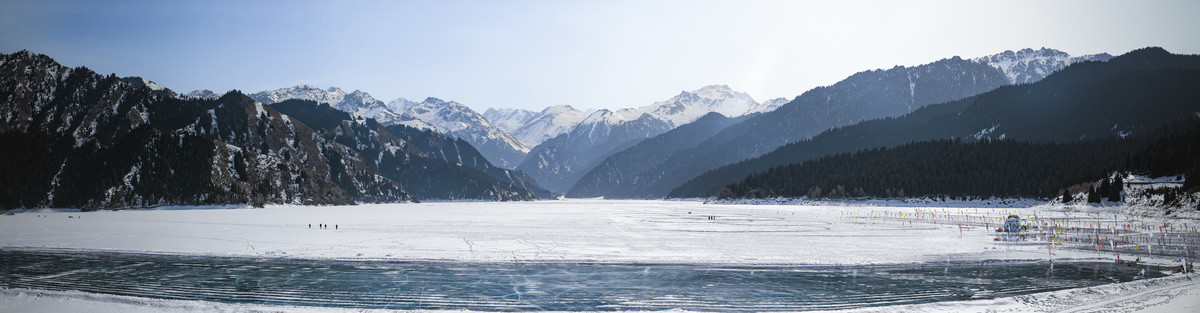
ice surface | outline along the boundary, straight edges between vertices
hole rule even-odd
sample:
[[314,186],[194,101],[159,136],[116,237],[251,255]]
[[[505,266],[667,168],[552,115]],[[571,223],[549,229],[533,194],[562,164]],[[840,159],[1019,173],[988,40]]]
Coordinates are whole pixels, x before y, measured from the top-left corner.
[[[875,307],[852,310],[848,312],[1091,312],[1096,311],[1119,312],[1195,312],[1200,309],[1200,280],[1193,275],[1176,275],[1167,277],[1083,288],[1056,291],[1013,297],[979,300],[939,302],[909,305]],[[126,296],[106,295],[73,291],[55,291],[20,289],[0,289],[0,312],[56,312],[60,313],[153,312],[171,313],[176,312],[397,312],[392,310],[362,309],[221,303],[205,301],[167,300]]]
[[[1043,259],[1048,254],[1044,245],[1013,245],[993,241],[995,235],[989,228],[968,226],[961,233],[957,224],[878,222],[851,218],[923,210],[919,207],[849,207],[845,206],[704,204],[690,201],[565,200],[529,202],[464,202],[312,207],[308,206],[276,206],[259,209],[175,210],[139,210],[84,212],[26,212],[0,218],[0,247],[15,248],[101,250],[195,255],[359,259],[498,261],[662,262],[744,264],[869,264],[988,259]],[[930,212],[980,211],[994,215],[997,222],[1008,214],[1034,215],[1040,208],[942,208],[924,208]],[[1055,251],[1056,258],[1097,258],[1095,251]],[[337,225],[338,229],[318,229],[317,224]]]
[[[35,210],[0,216],[0,248],[26,250],[124,252],[210,256],[408,261],[660,263],[710,263],[716,265],[852,265],[1047,259],[1047,245],[998,242],[990,227],[959,227],[953,216],[1056,215],[1086,216],[1117,211],[1121,208],[1064,206],[1006,207],[983,208],[922,205],[890,206],[886,203],[856,204],[761,205],[707,204],[694,201],[567,200],[511,203],[471,202],[312,207],[308,206],[274,206],[261,209],[221,207],[85,212],[66,210]],[[1130,310],[1164,308],[1194,310],[1199,294],[1195,281],[1173,277],[1011,298],[913,305],[896,308],[905,311],[980,311],[993,308],[1012,311],[1057,310],[1093,303],[1109,303]],[[223,304],[97,295],[85,293],[0,289],[0,311],[110,312],[142,311],[312,311],[307,308]],[[1110,262],[1114,255],[1081,249],[1058,249],[1053,251],[1055,260],[1099,260]],[[942,215],[942,219],[919,220],[911,224],[881,217],[919,212]],[[1142,259],[1173,266],[1171,259]],[[1148,298],[1130,298],[1128,294],[1145,294]],[[330,224],[327,230],[317,224]]]
[[1117,266],[1109,262],[1060,263],[1038,262],[960,262],[889,266],[810,266],[806,267],[722,266],[703,264],[653,264],[401,262],[192,257],[99,253],[95,254],[11,251],[0,255],[0,264],[6,265],[0,286],[48,290],[67,290],[140,297],[256,304],[387,309],[513,310],[587,311],[598,310],[656,310],[675,309],[730,312],[784,311],[864,307],[995,298],[1129,281],[1164,276],[1158,268]]

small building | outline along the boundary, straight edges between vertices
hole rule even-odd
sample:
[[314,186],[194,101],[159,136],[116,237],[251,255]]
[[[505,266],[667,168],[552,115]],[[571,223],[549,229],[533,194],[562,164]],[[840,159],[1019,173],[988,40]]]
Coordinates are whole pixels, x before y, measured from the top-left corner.
[[1016,215],[1011,215],[1006,218],[1003,228],[1005,232],[1012,233],[1017,233],[1021,231],[1020,217]]

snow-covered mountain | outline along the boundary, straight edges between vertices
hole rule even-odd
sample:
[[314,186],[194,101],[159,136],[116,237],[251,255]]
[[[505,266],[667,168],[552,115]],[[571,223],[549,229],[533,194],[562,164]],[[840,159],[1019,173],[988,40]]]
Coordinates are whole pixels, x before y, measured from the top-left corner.
[[394,112],[402,112],[406,110],[410,107],[419,103],[417,102],[411,101],[404,98],[399,98],[387,103],[386,107]]
[[484,113],[484,117],[528,147],[534,147],[549,139],[568,132],[587,117],[587,113],[574,108],[568,105],[558,105],[545,108],[540,112],[536,112],[519,109],[489,109]]
[[194,90],[182,96],[185,98],[196,99],[215,99],[219,98],[222,94],[218,94],[214,91],[205,89],[206,90]]
[[506,168],[511,168],[520,163],[529,149],[511,136],[492,123],[482,115],[460,103],[430,97],[419,103],[401,98],[391,102],[390,107],[401,109],[395,123],[417,128],[432,130],[446,135],[463,139],[470,143],[495,165]]
[[[683,91],[672,98],[641,107],[613,111],[599,110],[586,115],[567,130],[569,125],[585,113],[569,107],[550,107],[542,112],[543,116],[552,117],[547,120],[532,118],[513,135],[532,142],[538,138],[547,138],[540,144],[535,146],[517,169],[523,170],[535,178],[541,186],[552,191],[563,192],[572,187],[582,176],[610,155],[630,147],[645,139],[656,136],[679,126],[690,123],[710,113],[718,113],[724,116],[737,117],[755,113],[771,111],[788,101],[781,98],[762,103],[757,102],[746,93],[735,91],[724,85],[710,85],[691,91]],[[517,115],[513,113],[498,118],[505,118]]]
[[599,110],[592,113],[568,132],[552,138],[533,148],[517,169],[526,172],[534,178],[540,186],[554,192],[566,192],[584,174],[606,157],[614,153],[625,149],[647,138],[656,136],[671,129],[672,125],[668,122],[645,113],[640,118],[629,120],[609,110]]
[[1003,72],[1008,79],[1010,84],[1022,84],[1036,82],[1055,72],[1075,63],[1086,61],[1107,61],[1113,57],[1107,53],[1077,56],[1072,56],[1065,52],[1053,49],[1043,48],[1036,50],[1028,48],[1013,52],[1009,50],[993,55],[976,58],[971,60],[979,63],[986,64]]
[[689,123],[709,113],[718,113],[730,117],[736,117],[754,113],[771,111],[787,102],[787,98],[779,98],[760,103],[745,93],[736,91],[725,85],[710,85],[691,91],[684,91],[672,98],[641,107],[623,109],[604,113],[597,111],[584,112],[569,106],[563,105],[548,107],[540,112],[536,112],[520,109],[489,109],[484,113],[484,117],[528,147],[533,147],[560,134],[568,133],[574,127],[590,116],[608,121],[609,126],[640,119],[645,115],[666,122],[673,128]]
[[629,188],[628,185],[638,185],[644,182],[637,179],[643,176],[661,162],[668,159],[674,154],[694,147],[726,127],[756,115],[748,115],[736,118],[728,118],[714,112],[692,122],[675,128],[660,135],[648,138],[627,149],[615,153],[609,156],[581,177],[575,185],[566,193],[566,197],[585,197],[627,198],[642,196],[632,192],[640,188]]
[[511,134],[535,116],[537,112],[522,109],[506,108],[488,108],[482,115],[500,129]]
[[[926,105],[954,100],[989,91],[1004,85],[1035,82],[1075,62],[1108,60],[1110,56],[1106,54],[1073,57],[1061,51],[1045,48],[1038,50],[1028,49],[1008,51],[973,59],[953,57],[926,64],[908,67],[904,66],[859,72],[834,85],[814,88],[791,100],[775,99],[764,102],[778,108],[731,125],[692,148],[669,156],[648,169],[636,169],[632,166],[620,166],[619,162],[583,177],[577,196],[597,196],[584,190],[600,190],[594,186],[605,186],[603,196],[628,197],[665,197],[672,186],[677,186],[698,175],[721,166],[762,155],[790,142],[802,140],[825,130],[872,119],[901,116]],[[653,160],[646,156],[627,156],[628,159]]]
[[144,78],[135,76],[131,76],[120,79],[123,81],[137,87],[146,87],[162,96],[169,97],[179,97],[179,94],[173,91],[154,82]]
[[[352,149],[316,134],[311,128],[235,91],[215,100],[183,99],[162,95],[166,89],[139,78],[119,79],[83,68],[68,68],[45,56],[23,51],[0,56],[0,129],[10,156],[0,167],[1,176],[12,178],[0,184],[0,188],[22,198],[0,197],[0,208],[67,207],[88,209],[123,208],[165,205],[241,203],[337,204],[408,201],[414,199],[403,187],[380,173],[370,160]],[[406,149],[395,150],[401,159],[411,159]]]
[[[801,140],[831,128],[855,124],[865,120],[901,116],[928,104],[945,102],[983,93],[1004,85],[1035,82],[1073,63],[1092,60],[1105,61],[1111,57],[1106,54],[1073,57],[1061,51],[1045,48],[1038,50],[1028,49],[1008,51],[973,59],[964,59],[957,56],[918,66],[903,66],[859,72],[833,85],[815,88],[790,101],[772,100],[768,102],[782,104],[779,108],[731,125],[691,149],[681,151],[660,162],[655,167],[631,176],[628,169],[612,170],[585,176],[598,181],[579,182],[587,186],[608,186],[607,196],[660,197],[667,195],[669,186],[678,186],[700,174],[728,164],[759,156],[790,142]],[[616,177],[609,173],[626,173]]]
[[[1194,88],[1200,84],[1200,57],[1192,55],[1176,55],[1160,48],[1143,48],[1101,62],[1073,65],[1057,71],[1038,82],[990,90],[984,93],[951,101],[936,101],[909,114],[890,119],[880,119],[830,130],[806,140],[796,140],[757,158],[745,158],[728,166],[691,172],[704,174],[691,179],[666,195],[673,197],[690,197],[713,194],[720,189],[756,173],[766,175],[764,171],[788,164],[797,164],[825,156],[895,146],[915,142],[956,138],[966,141],[977,140],[1010,139],[1016,142],[1059,143],[1081,143],[1090,139],[1127,137],[1131,134],[1144,134],[1200,112],[1200,96]],[[796,104],[825,102],[825,95],[806,92],[800,98],[776,112],[788,109]],[[776,195],[769,189],[749,185],[746,190]],[[761,123],[754,129],[777,129],[782,127]],[[794,173],[810,173],[814,172],[787,168]],[[1004,74],[993,68],[987,68],[1000,77]],[[703,155],[708,151],[695,151],[687,153]],[[1104,143],[1114,149],[1122,144]],[[887,180],[873,177],[874,181]]]
[[[526,200],[553,196],[523,173],[496,168],[464,141],[398,124],[388,127],[311,100],[289,99],[267,105],[235,90],[215,99],[163,95],[167,89],[144,79],[101,75],[82,67],[71,69],[45,56],[23,51],[12,54],[0,54],[0,145],[9,149],[0,171],[0,190],[13,191],[0,196],[0,210],[31,207],[128,208],[149,206],[240,203],[339,204],[410,201],[420,199]],[[369,102],[353,93],[343,96],[343,102]]]
[[788,98],[781,97],[777,98],[771,99],[761,102],[765,108],[762,112],[767,112],[772,111],[787,103],[792,100]]
[[310,100],[322,103],[327,103],[337,109],[360,117],[373,118],[382,124],[389,125],[397,123],[399,115],[389,109],[383,102],[376,99],[367,93],[359,90],[348,93],[337,87],[330,87],[325,90],[307,84],[254,93],[249,96],[253,99],[268,105],[290,99]]
[[[287,100],[270,106],[280,112],[307,124],[320,134],[336,142],[353,148],[369,160],[374,160],[376,166],[383,175],[401,184],[405,189],[419,199],[461,199],[516,200],[550,197],[550,193],[537,187],[527,175],[496,167],[468,143],[463,140],[427,130],[422,130],[402,125],[384,126],[378,123],[354,117],[350,114],[316,102],[307,100]],[[409,154],[397,154],[402,150]]]
[[483,116],[463,105],[452,101],[445,101],[435,98],[428,98],[422,102],[416,102],[401,98],[385,103],[374,98],[368,93],[358,90],[348,93],[337,87],[322,89],[307,85],[296,86],[255,93],[249,97],[266,104],[271,104],[290,99],[309,100],[329,104],[334,108],[362,118],[372,118],[386,126],[402,124],[411,127],[428,130],[463,139],[472,145],[492,163],[503,168],[510,168],[516,165],[529,150],[505,132],[493,125]]
[[631,120],[639,118],[644,114],[648,114],[654,117],[671,123],[673,128],[692,122],[709,113],[716,112],[728,117],[739,117],[747,114],[770,111],[782,104],[777,102],[769,104],[759,103],[743,92],[735,91],[725,85],[709,85],[693,91],[683,91],[675,97],[649,105],[637,108],[620,110],[615,112],[616,117],[625,120]]

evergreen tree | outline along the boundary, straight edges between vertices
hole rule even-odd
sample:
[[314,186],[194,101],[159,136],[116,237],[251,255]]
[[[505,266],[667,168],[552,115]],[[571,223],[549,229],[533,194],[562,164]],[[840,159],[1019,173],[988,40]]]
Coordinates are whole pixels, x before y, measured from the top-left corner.
[[1110,189],[1108,195],[1108,200],[1112,202],[1119,202],[1123,200],[1121,194],[1124,188],[1124,185],[1122,176],[1119,172],[1114,181],[1110,186]]

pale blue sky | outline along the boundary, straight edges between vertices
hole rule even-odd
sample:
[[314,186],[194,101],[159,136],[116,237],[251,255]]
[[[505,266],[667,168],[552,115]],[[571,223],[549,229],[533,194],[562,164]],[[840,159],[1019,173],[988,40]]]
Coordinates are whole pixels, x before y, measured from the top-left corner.
[[896,1],[404,1],[94,1],[0,0],[0,52],[9,53],[23,49],[47,54],[68,66],[87,66],[99,72],[143,76],[182,93],[195,89],[260,91],[299,84],[364,90],[385,102],[400,97],[418,100],[430,96],[456,100],[479,110],[490,107],[540,108],[564,103],[581,108],[616,108],[640,106],[709,84],[726,84],[759,100],[795,96],[810,88],[833,83],[858,71],[924,63],[951,56],[975,57],[1011,49],[1051,47],[1073,54],[1122,53],[1144,46],[1161,46],[1175,53],[1200,54],[1200,1]]

